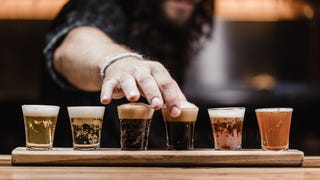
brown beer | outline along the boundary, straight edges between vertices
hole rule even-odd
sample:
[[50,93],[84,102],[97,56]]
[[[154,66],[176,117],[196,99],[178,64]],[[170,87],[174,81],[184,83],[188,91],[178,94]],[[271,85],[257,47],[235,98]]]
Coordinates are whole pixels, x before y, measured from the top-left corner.
[[291,125],[292,109],[290,108],[267,108],[263,109],[257,109],[256,112],[259,128],[261,139],[261,144],[263,149],[266,150],[287,150],[289,147],[290,123]]
[[74,147],[79,148],[84,148],[99,147],[100,142],[100,138],[102,126],[102,123],[103,119],[99,118],[71,118],[72,131],[73,143]]
[[100,148],[101,131],[102,129],[103,117],[105,109],[105,107],[101,106],[77,106],[73,107],[68,107],[68,112],[69,114],[72,133],[73,144],[73,148],[77,150],[92,150]]
[[198,113],[198,109],[195,105],[188,102],[181,102],[181,115],[178,117],[174,118],[169,115],[169,111],[166,107],[162,108],[162,113],[165,124],[166,131],[166,135],[167,149],[172,150],[192,150],[194,147],[194,128]]
[[59,106],[37,105],[23,105],[22,108],[24,118],[24,122],[26,138],[26,143],[27,149],[32,150],[45,150],[52,149],[54,139],[54,135],[57,121],[57,118],[59,110]]
[[154,110],[145,104],[141,103],[130,103],[128,104],[124,104],[117,107],[120,123],[120,138],[121,150],[146,150],[148,146],[148,140],[151,123]]

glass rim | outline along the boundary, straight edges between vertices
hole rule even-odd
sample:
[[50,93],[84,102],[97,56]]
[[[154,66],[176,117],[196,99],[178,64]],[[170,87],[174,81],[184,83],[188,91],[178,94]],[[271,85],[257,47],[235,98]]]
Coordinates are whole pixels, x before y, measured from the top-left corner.
[[[199,110],[199,107],[195,105],[196,104],[190,102],[186,100],[179,100],[180,104],[180,109],[181,111],[186,110]],[[164,109],[162,110],[166,110],[168,109],[166,105],[167,104],[163,104],[162,108],[161,106],[161,110]]]
[[246,109],[245,107],[219,107],[215,108],[208,108],[209,117],[212,118],[227,118],[225,117],[232,118],[244,118]]
[[44,105],[40,104],[24,104],[20,106],[23,107],[28,107],[26,108],[31,107],[37,107],[52,108],[60,108],[60,106],[56,105],[48,105],[42,104]]
[[40,117],[47,116],[58,116],[60,110],[60,106],[52,105],[41,105],[37,104],[32,105],[30,104],[26,104],[21,106],[22,110],[23,117],[24,116],[42,116]]
[[135,102],[133,103],[125,103],[117,106],[117,109],[126,109],[141,110],[149,110],[154,109],[151,106],[145,103],[141,102]]
[[67,109],[100,109],[101,107],[101,109],[106,107],[104,106],[67,106]]
[[236,107],[219,107],[211,108],[207,108],[208,112],[210,110],[232,110],[236,109],[243,110],[244,109],[245,111],[246,107],[234,106]]
[[293,108],[289,107],[274,107],[272,108],[259,108],[255,109],[255,112],[293,112]]
[[[182,111],[187,110],[199,110],[199,107],[185,107],[187,108],[180,107],[181,112]],[[166,107],[162,107],[161,110],[168,110],[168,108]]]
[[94,118],[99,117],[103,118],[105,111],[105,106],[68,106],[67,108],[68,114],[70,118]]

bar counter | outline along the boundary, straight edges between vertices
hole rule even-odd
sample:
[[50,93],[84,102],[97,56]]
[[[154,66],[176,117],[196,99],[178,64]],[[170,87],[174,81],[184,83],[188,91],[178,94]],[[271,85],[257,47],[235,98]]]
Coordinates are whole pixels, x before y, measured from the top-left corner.
[[306,156],[304,159],[304,163],[303,167],[282,168],[278,167],[208,167],[123,167],[89,166],[91,167],[83,166],[11,166],[11,155],[0,155],[0,179],[131,179],[129,180],[138,179],[168,179],[172,180],[179,179],[233,179],[241,180],[256,179],[268,179],[272,180],[279,179],[302,180],[320,179],[320,156]]

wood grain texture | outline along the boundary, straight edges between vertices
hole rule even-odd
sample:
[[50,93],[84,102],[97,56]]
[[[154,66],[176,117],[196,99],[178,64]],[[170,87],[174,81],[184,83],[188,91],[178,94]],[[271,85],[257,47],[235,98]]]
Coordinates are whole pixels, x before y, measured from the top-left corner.
[[168,167],[81,167],[74,167],[70,166],[64,167],[55,167],[41,166],[37,167],[15,166],[0,167],[0,179],[21,179],[25,180],[27,179],[34,180],[38,179],[45,180],[51,179],[56,180],[66,179],[70,180],[95,180],[99,179],[106,180],[104,179],[119,180],[163,180],[203,180],[316,180],[320,179],[320,169],[316,168],[272,168],[268,167],[254,168],[239,167],[235,168],[200,167],[194,168]]
[[281,151],[283,152],[275,151],[250,150],[232,151],[216,151],[212,149],[201,149],[189,151],[175,151],[159,150],[137,151],[122,151],[118,149],[102,149],[94,151],[76,151],[71,148],[55,148],[49,151],[32,151],[28,150],[24,147],[13,149],[11,159],[13,165],[48,165],[52,166],[63,165],[87,165],[122,166],[251,166],[255,167],[260,166],[280,166],[287,167],[302,166],[304,156],[303,152],[297,150]]
[[0,155],[0,166],[6,166],[11,165],[11,156],[5,155]]
[[303,167],[315,167],[319,168],[320,166],[320,157],[318,156],[306,156],[308,157],[304,157],[304,162]]
[[[79,180],[84,179],[91,179],[136,180],[146,179],[151,180],[162,180],[160,179],[169,180],[167,179],[174,180],[210,180],[214,179],[231,180],[286,180],[284,179],[293,180],[315,180],[320,179],[320,168],[313,168],[305,167],[301,168],[293,167],[284,168],[264,167],[215,167],[135,167],[110,167],[88,166],[36,166],[38,167],[30,166],[10,166],[11,156],[9,155],[0,155],[0,162],[3,162],[0,168],[0,179],[18,179],[28,179],[33,180],[42,179],[75,179]],[[316,156],[311,157],[307,156],[304,160],[304,165],[316,166],[319,165],[320,157]]]

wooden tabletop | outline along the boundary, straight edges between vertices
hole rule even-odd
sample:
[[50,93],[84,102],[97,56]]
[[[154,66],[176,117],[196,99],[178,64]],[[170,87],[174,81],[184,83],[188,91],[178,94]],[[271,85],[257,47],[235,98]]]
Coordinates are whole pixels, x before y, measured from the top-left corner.
[[273,167],[263,167],[259,168],[255,167],[243,167],[239,168],[231,167],[157,167],[106,167],[98,166],[96,167],[92,166],[88,167],[84,166],[64,166],[66,167],[58,166],[11,166],[11,155],[0,155],[0,179],[128,179],[132,180],[137,179],[141,180],[164,179],[224,179],[250,180],[251,179],[270,179],[274,180],[281,179],[299,180],[320,179],[320,156],[305,157],[303,167],[283,168]]

